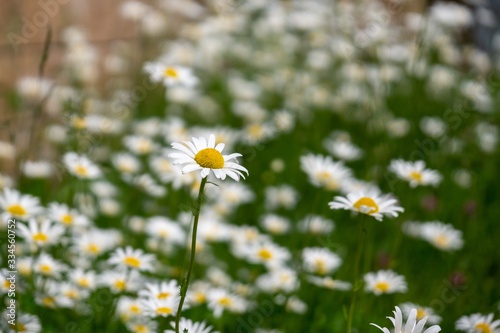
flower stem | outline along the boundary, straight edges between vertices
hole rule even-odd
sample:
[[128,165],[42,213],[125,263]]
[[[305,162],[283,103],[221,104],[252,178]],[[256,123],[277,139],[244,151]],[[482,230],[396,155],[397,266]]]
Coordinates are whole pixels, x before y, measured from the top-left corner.
[[176,317],[175,328],[175,332],[179,333],[179,324],[181,316],[182,309],[187,293],[191,277],[192,271],[194,265],[196,250],[196,240],[198,224],[203,194],[204,188],[207,181],[207,177],[204,177],[201,182],[196,205],[193,213],[194,217],[191,246],[190,261],[188,271],[185,279],[181,282],[180,292],[181,298],[178,307]]
[[359,224],[358,242],[355,256],[354,271],[354,275],[352,287],[351,301],[348,314],[347,333],[351,333],[352,323],[356,300],[356,294],[359,288],[360,288],[359,277],[358,278],[359,273],[361,258],[364,246],[366,233],[366,229],[364,227],[364,218],[362,218]]

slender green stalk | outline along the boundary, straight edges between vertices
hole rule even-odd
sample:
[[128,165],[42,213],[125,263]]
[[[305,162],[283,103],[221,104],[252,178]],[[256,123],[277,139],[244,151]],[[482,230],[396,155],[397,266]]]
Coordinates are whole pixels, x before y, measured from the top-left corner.
[[360,286],[359,281],[359,276],[358,278],[360,268],[361,258],[363,251],[365,241],[366,231],[364,227],[364,222],[365,218],[361,218],[361,221],[359,221],[358,241],[357,248],[355,256],[354,277],[353,278],[351,299],[351,303],[349,308],[347,326],[347,333],[351,333],[352,323],[356,300],[356,294]]
[[191,250],[190,257],[190,261],[188,271],[185,279],[182,281],[180,291],[181,297],[177,311],[176,317],[175,330],[176,333],[179,333],[179,324],[181,316],[182,309],[187,293],[191,277],[192,271],[194,265],[196,249],[196,239],[198,223],[200,212],[203,194],[204,188],[207,181],[207,177],[204,177],[201,182],[197,201],[196,206],[193,213],[194,219],[192,234]]

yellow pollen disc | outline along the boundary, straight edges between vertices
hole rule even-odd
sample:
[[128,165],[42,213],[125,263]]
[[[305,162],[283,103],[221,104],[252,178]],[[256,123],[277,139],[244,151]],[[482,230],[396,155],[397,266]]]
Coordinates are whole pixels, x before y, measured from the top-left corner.
[[216,169],[220,169],[224,167],[224,159],[221,153],[217,150],[213,148],[207,148],[202,150],[201,150],[195,155],[194,159],[196,163],[205,168]]
[[125,290],[126,286],[126,282],[123,280],[118,280],[114,282],[114,286],[117,290],[121,291]]
[[84,177],[88,176],[88,169],[85,167],[81,165],[76,165],[74,168],[74,173],[78,175]]
[[248,131],[249,135],[253,138],[255,138],[257,139],[263,136],[264,132],[262,126],[258,124],[254,124],[249,126]]
[[379,211],[379,207],[378,206],[373,199],[372,199],[368,197],[362,197],[354,203],[354,207],[359,211],[361,211],[361,207],[364,206],[368,207],[369,208],[369,212],[368,210],[367,214],[373,214],[378,212]]
[[52,307],[54,304],[55,303],[53,298],[51,297],[44,297],[46,298],[42,299],[42,303],[47,306]]
[[5,289],[9,289],[11,285],[10,281],[6,280],[4,282],[4,287]]
[[66,214],[61,217],[61,221],[65,224],[72,224],[73,222],[73,216],[69,214]]
[[222,298],[218,300],[218,303],[223,306],[227,306],[231,305],[232,302],[230,298],[228,297],[222,297]]
[[410,178],[420,183],[422,180],[422,174],[419,172],[414,171],[410,173]]
[[34,234],[32,238],[33,238],[33,240],[38,242],[42,242],[42,243],[47,241],[48,238],[46,234],[42,233],[39,232],[39,233]]
[[258,255],[261,259],[268,260],[272,258],[272,254],[269,250],[265,249],[261,249],[260,251],[259,249]]
[[93,254],[97,254],[101,251],[100,250],[99,246],[94,243],[90,244],[86,247],[87,251]]
[[44,264],[39,266],[40,271],[42,271],[44,273],[48,273],[52,271],[52,267],[50,265]]
[[21,323],[17,323],[16,327],[16,331],[19,332],[25,332],[27,331],[25,325]]
[[84,118],[76,117],[73,121],[73,126],[78,129],[84,129],[86,126],[86,122]]
[[72,290],[67,290],[65,294],[68,298],[72,299],[76,299],[78,297],[78,293],[76,291]]
[[418,308],[417,311],[416,319],[419,320],[423,319],[426,315],[427,317],[427,311],[426,313],[425,309]]
[[164,75],[167,77],[174,78],[178,78],[179,74],[177,70],[176,69],[171,67],[167,67],[164,71]]
[[147,333],[148,331],[148,330],[147,326],[143,325],[136,325],[133,330],[134,333]]
[[168,307],[158,307],[156,311],[157,314],[163,315],[167,315],[172,313],[172,309]]
[[379,282],[375,284],[374,288],[379,291],[382,292],[387,292],[389,289],[389,284],[385,282]]
[[10,206],[5,210],[11,214],[17,216],[22,216],[26,215],[27,212],[26,211],[22,206],[18,204],[15,204]]
[[439,247],[443,248],[447,247],[449,243],[449,238],[444,235],[439,235],[435,237],[435,242]]
[[331,176],[330,172],[326,171],[320,171],[315,174],[316,178],[322,182],[328,183],[327,182],[330,180]]
[[159,293],[157,296],[158,299],[167,299],[170,295],[170,293],[166,292],[161,292],[163,293]]
[[137,314],[141,313],[140,307],[138,305],[134,304],[130,306],[130,311],[133,313]]
[[126,257],[125,259],[124,257],[123,263],[134,268],[138,268],[140,266],[140,262],[137,258],[133,257]]
[[90,285],[89,281],[87,280],[89,279],[84,278],[80,278],[77,282],[77,284],[81,287],[88,288]]
[[488,324],[484,323],[479,323],[474,326],[475,330],[482,333],[490,333],[492,332],[491,328]]
[[321,275],[324,275],[326,272],[326,265],[324,261],[325,260],[320,259],[316,259],[316,272]]
[[206,301],[206,297],[204,293],[199,292],[195,294],[195,298],[196,302],[200,303],[204,303]]

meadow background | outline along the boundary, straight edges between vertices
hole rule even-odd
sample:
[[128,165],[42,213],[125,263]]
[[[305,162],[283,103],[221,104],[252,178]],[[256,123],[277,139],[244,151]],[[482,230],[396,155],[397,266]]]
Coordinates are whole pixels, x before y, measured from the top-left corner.
[[[16,281],[17,312],[35,315],[41,327],[32,332],[157,332],[167,329],[173,317],[144,316],[125,307],[139,299],[146,282],[180,280],[187,268],[189,226],[200,179],[195,175],[181,175],[168,158],[170,144],[213,133],[228,146],[224,153],[241,152],[239,163],[248,169],[249,177],[239,181],[210,179],[201,211],[199,247],[191,288],[210,298],[210,290],[223,289],[241,298],[242,308],[226,308],[220,317],[209,303],[193,304],[182,316],[207,323],[219,332],[343,332],[352,292],[311,284],[310,276],[353,282],[354,258],[359,241],[358,226],[365,216],[328,208],[334,196],[373,186],[393,195],[405,211],[395,218],[368,219],[360,275],[388,268],[405,277],[408,292],[378,295],[359,289],[352,331],[377,332],[369,323],[386,326],[394,306],[408,301],[431,308],[442,318],[442,331],[456,331],[455,322],[463,315],[494,313],[497,319],[499,308],[500,179],[498,175],[499,65],[496,49],[482,50],[473,45],[476,15],[470,8],[438,3],[420,13],[410,12],[400,1],[216,1],[212,3],[173,0],[152,2],[124,1],[117,10],[135,38],[112,41],[105,51],[94,46],[85,29],[67,24],[49,30],[46,24],[38,28],[44,35],[33,72],[3,87],[0,144],[0,193],[5,199],[7,188],[39,198],[41,210],[32,210],[35,225],[47,219],[64,228],[51,243],[35,245],[17,229],[16,261],[23,264]],[[330,156],[352,170],[352,182],[332,189],[313,183],[299,161],[308,154]],[[124,290],[117,290],[110,275],[121,270],[108,261],[116,249],[129,246],[155,256],[153,271],[138,273]],[[234,250],[250,230],[263,235],[291,256],[275,271]],[[440,221],[462,232],[463,247],[446,251],[409,234],[406,222]],[[438,186],[412,186],[387,169],[392,160],[421,161],[443,176]],[[199,83],[194,86],[168,86],[152,81],[143,68],[147,61],[191,68]],[[342,258],[342,265],[326,274],[309,270],[301,252],[308,247],[325,248]],[[86,180],[75,175],[63,158],[70,151],[89,158],[100,170],[100,176]],[[80,225],[64,225],[51,214],[50,204],[56,202],[76,210],[69,213],[86,221]],[[155,217],[164,217],[178,224],[166,233],[182,235],[183,240],[161,236],[147,228]],[[333,231],[313,233],[300,227],[312,214],[333,221]],[[2,202],[2,268],[7,268],[7,220],[16,215]],[[35,269],[43,253],[52,257],[61,273],[53,275]],[[362,153],[351,160],[352,149],[334,154],[324,141],[352,143]],[[276,282],[266,273],[284,270],[296,283]],[[92,286],[79,286],[73,272],[84,271]],[[101,247],[95,254],[84,249],[94,241]],[[10,30],[22,39],[24,24]],[[1,332],[17,331],[3,321]],[[0,294],[4,302],[10,300],[4,287]],[[18,223],[28,225],[29,218],[17,217]],[[53,51],[60,55],[54,64]]]

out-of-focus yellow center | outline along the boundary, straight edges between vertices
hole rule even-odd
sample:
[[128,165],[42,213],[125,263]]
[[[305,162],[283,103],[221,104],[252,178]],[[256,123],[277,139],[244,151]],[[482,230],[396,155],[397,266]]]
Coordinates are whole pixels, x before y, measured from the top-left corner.
[[72,215],[68,214],[64,214],[61,218],[61,220],[64,224],[68,224],[68,225],[73,223],[73,219],[74,220]]
[[177,78],[179,77],[179,73],[178,72],[175,68],[169,67],[168,67],[164,70],[164,74],[166,77],[173,78]]
[[419,320],[423,319],[423,318],[428,315],[427,314],[426,310],[421,308],[418,308],[417,311],[416,319]]
[[77,282],[77,283],[80,287],[87,288],[91,285],[90,284],[87,278],[80,278]]
[[248,127],[248,133],[252,138],[256,138],[257,139],[263,136],[264,135],[264,131],[262,126],[259,124],[253,124]]
[[147,333],[148,331],[148,330],[147,326],[139,324],[140,325],[136,325],[133,329],[133,332],[136,333]]
[[88,252],[92,253],[93,254],[98,254],[100,251],[100,249],[98,245],[94,243],[90,243],[92,244],[88,244],[86,248]]
[[76,165],[74,168],[74,173],[79,176],[83,177],[87,177],[88,175],[88,169],[84,166],[80,165]]
[[389,289],[389,284],[385,282],[379,282],[375,284],[374,288],[379,291],[382,292],[387,292]]
[[440,234],[442,235],[438,235],[435,237],[435,241],[436,245],[442,248],[444,248],[448,246],[449,244],[449,238],[444,235]]
[[140,262],[137,258],[128,256],[130,257],[124,257],[123,263],[134,268],[138,268],[140,266]]
[[204,293],[200,292],[196,292],[198,293],[195,293],[195,301],[199,303],[204,303],[206,301],[206,297]]
[[41,242],[43,243],[47,241],[48,239],[47,235],[43,233],[39,232],[37,233],[35,233],[32,238],[33,238],[33,240],[37,242]]
[[73,299],[77,299],[78,297],[78,293],[74,290],[69,290],[65,292],[65,294],[68,298]]
[[11,284],[10,281],[6,280],[4,282],[4,287],[5,289],[9,289]]
[[161,292],[163,293],[159,293],[157,296],[158,299],[167,299],[170,295],[170,293],[166,292]]
[[6,209],[11,215],[22,217],[25,216],[27,212],[26,211],[22,206],[18,204],[15,204],[10,206]]
[[49,307],[53,307],[55,303],[54,299],[51,297],[46,297],[42,299],[42,303],[46,306]]
[[491,328],[488,324],[484,323],[479,323],[474,326],[475,330],[482,333],[490,333],[492,332]]
[[172,313],[172,309],[168,307],[159,307],[156,309],[156,313],[160,315],[168,315]]
[[50,273],[52,271],[52,267],[50,265],[46,264],[43,264],[39,266],[39,270],[44,273]]
[[326,267],[325,261],[323,259],[319,258],[315,260],[316,266],[316,272],[321,275],[323,275],[327,272]]
[[368,197],[362,197],[354,203],[354,207],[359,211],[361,212],[361,207],[364,206],[369,208],[369,210],[365,213],[368,214],[373,214],[378,212],[379,208],[377,204],[376,204],[374,200]]
[[217,150],[213,148],[206,148],[201,150],[195,155],[194,159],[196,163],[205,168],[216,169],[220,169],[224,167],[224,159],[221,153]]
[[75,117],[73,120],[73,126],[77,129],[84,129],[86,126],[86,120],[83,118],[79,117]]
[[419,183],[422,182],[422,174],[420,172],[414,171],[410,173],[410,178],[414,180]]
[[130,309],[131,312],[137,314],[141,313],[141,311],[140,307],[136,304],[132,304],[129,309]]
[[118,280],[114,282],[114,286],[117,290],[121,291],[125,290],[126,286],[126,282],[123,280]]
[[258,255],[261,259],[268,260],[272,258],[272,254],[269,250],[265,249],[261,249],[260,251],[259,249]]
[[230,298],[228,297],[223,297],[218,300],[218,303],[223,306],[230,306],[232,302]]

